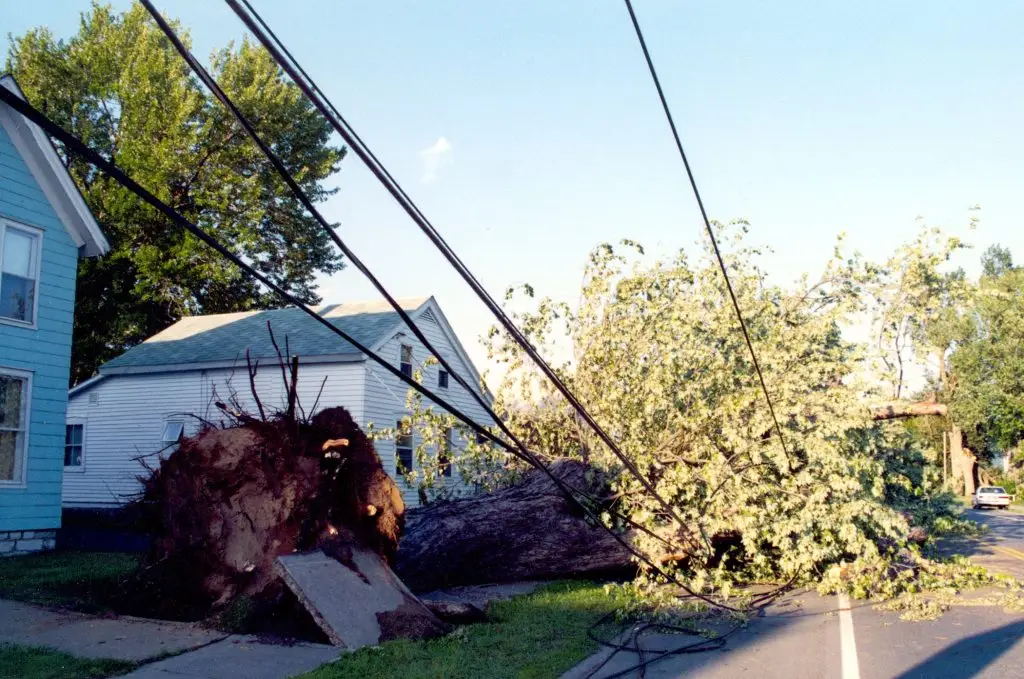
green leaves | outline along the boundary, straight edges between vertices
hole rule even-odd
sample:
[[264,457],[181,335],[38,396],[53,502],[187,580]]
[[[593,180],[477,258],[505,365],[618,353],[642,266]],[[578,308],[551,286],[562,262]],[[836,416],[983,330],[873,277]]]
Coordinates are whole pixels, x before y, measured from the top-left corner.
[[[223,107],[205,91],[139,4],[122,13],[96,3],[83,17],[77,35],[58,42],[46,28],[34,29],[13,40],[6,63],[31,101],[66,128],[106,154],[143,186],[221,240],[290,292],[308,302],[319,302],[313,283],[317,273],[333,273],[342,267],[341,257],[310,215],[306,214],[259,151]],[[244,310],[278,303],[208,248],[170,224],[127,191],[101,177],[79,160],[70,158],[69,168],[114,249],[105,258],[80,263],[73,355],[73,382],[90,376],[98,365],[187,314]],[[210,64],[214,76],[280,157],[314,201],[322,201],[334,192],[322,183],[338,169],[345,150],[331,144],[331,127],[284,77],[268,53],[247,41],[215,51]],[[172,22],[188,45],[189,35]]]

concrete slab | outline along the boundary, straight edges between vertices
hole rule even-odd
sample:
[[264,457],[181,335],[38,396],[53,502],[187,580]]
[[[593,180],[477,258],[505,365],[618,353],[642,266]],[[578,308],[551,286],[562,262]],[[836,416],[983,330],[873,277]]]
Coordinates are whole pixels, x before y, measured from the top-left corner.
[[440,635],[447,629],[405,586],[377,554],[357,545],[333,547],[331,557],[320,550],[277,557],[281,577],[311,614],[333,644],[340,647],[353,649],[400,637],[423,638]]
[[224,638],[226,634],[192,624],[127,617],[100,617],[39,607],[14,601],[0,600],[0,642],[48,646],[79,657],[94,658],[111,658],[134,661],[140,661],[170,653],[178,653],[200,647]]
[[283,679],[305,673],[336,659],[341,652],[338,648],[326,645],[300,643],[289,645],[259,643],[255,638],[246,636],[232,636],[193,652],[159,661],[145,666],[125,676],[124,679],[234,679],[238,677],[249,679]]

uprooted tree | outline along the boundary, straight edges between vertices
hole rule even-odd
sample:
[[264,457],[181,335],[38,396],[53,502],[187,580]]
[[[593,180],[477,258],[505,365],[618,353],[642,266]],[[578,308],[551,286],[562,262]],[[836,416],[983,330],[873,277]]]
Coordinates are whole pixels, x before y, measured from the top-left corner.
[[[144,482],[140,503],[155,537],[152,545],[130,587],[139,607],[177,617],[196,617],[221,609],[234,599],[245,598],[269,608],[286,596],[274,562],[279,555],[348,541],[369,549],[393,565],[406,509],[395,481],[385,472],[371,442],[343,407],[330,407],[305,417],[297,401],[298,358],[280,364],[288,403],[280,412],[267,410],[252,387],[258,413],[244,412],[235,398],[217,404],[229,418],[226,427],[206,422],[196,436],[183,439],[178,449],[164,459]],[[259,366],[249,364],[251,379]]]

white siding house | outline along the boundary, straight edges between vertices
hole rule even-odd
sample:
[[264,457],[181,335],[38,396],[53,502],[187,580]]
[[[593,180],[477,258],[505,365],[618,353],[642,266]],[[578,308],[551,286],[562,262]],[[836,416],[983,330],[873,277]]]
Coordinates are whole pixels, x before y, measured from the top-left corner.
[[[146,473],[146,463],[156,464],[159,453],[183,431],[186,436],[197,431],[203,420],[219,422],[225,418],[214,401],[226,402],[233,393],[248,411],[256,412],[244,363],[246,349],[261,363],[255,386],[265,407],[278,407],[286,401],[276,356],[266,328],[270,324],[283,351],[286,335],[291,353],[299,355],[298,395],[303,408],[317,410],[338,405],[346,407],[364,430],[370,422],[379,428],[392,428],[405,413],[407,385],[296,308],[186,318],[101,367],[97,376],[70,390],[67,417],[68,449],[65,456],[63,499],[64,507],[120,507],[140,490],[139,476]],[[483,408],[453,379],[445,379],[436,363],[422,368],[430,354],[384,301],[322,306],[317,312],[399,368],[411,353],[413,367],[423,369],[423,384],[438,392],[482,425],[493,424]],[[437,349],[470,385],[480,385],[479,376],[433,297],[398,300]],[[376,441],[376,448],[386,470],[395,476],[397,460],[394,441]],[[418,504],[415,490],[399,480],[409,506]]]

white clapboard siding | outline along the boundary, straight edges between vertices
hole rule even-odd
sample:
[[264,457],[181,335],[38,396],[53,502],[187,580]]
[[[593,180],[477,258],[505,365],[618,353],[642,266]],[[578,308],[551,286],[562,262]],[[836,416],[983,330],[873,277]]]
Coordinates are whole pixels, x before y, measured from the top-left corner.
[[[186,435],[198,430],[201,418],[218,423],[226,418],[213,402],[227,402],[233,389],[246,410],[256,411],[244,365],[234,371],[225,369],[109,376],[69,398],[68,422],[85,424],[84,464],[82,470],[65,469],[62,502],[65,507],[109,507],[123,504],[136,494],[140,487],[138,476],[147,472],[139,457],[154,463],[163,445],[161,439],[165,422],[170,419],[183,419],[186,424]],[[304,407],[312,408],[321,384],[324,388],[317,409],[338,405],[346,407],[357,421],[362,423],[364,371],[360,362],[347,363],[299,365],[298,395]],[[268,409],[279,408],[286,400],[280,369],[275,365],[260,366],[256,379],[257,392]]]
[[[436,364],[423,367],[430,354],[410,331],[405,330],[386,341],[380,348],[380,354],[395,365],[399,365],[402,344],[413,346],[413,367],[423,369],[423,385],[437,392],[478,423],[487,426],[493,421],[467,391],[450,378],[448,389],[438,389],[438,373],[440,366]],[[380,428],[393,428],[398,420],[406,413],[406,397],[409,387],[379,365],[366,362],[366,421]],[[477,378],[455,348],[453,338],[436,319],[437,308],[431,314],[429,306],[417,319],[417,323],[431,343],[469,384],[476,384]],[[381,441],[376,442],[376,448],[386,470],[396,476],[397,464],[394,441]],[[405,501],[410,506],[417,506],[419,502],[415,489],[399,479]],[[456,456],[465,443],[456,435],[453,439]],[[461,483],[455,472],[451,484]],[[420,442],[414,431],[414,445]]]
[[[157,373],[109,375],[70,396],[67,421],[85,424],[84,469],[64,471],[63,500],[64,507],[114,507],[125,503],[140,490],[139,475],[146,473],[142,463],[133,458],[144,455],[153,460],[162,447],[161,436],[167,419],[185,419],[187,435],[199,429],[200,417],[218,424],[226,418],[213,402],[228,402],[233,392],[246,411],[256,412],[244,363],[235,369],[192,370]],[[346,407],[364,431],[370,422],[379,428],[392,428],[405,413],[406,385],[371,360],[349,362],[300,364],[298,392],[300,403],[310,411],[324,382],[323,392],[315,410],[338,405]],[[415,317],[430,341],[468,382],[475,385],[478,379],[434,300],[428,301]],[[277,363],[261,364],[256,379],[257,390],[266,409],[280,409],[285,403],[286,393]],[[400,365],[400,345],[410,344],[414,352],[414,367],[420,367],[429,357],[427,350],[408,330],[396,331],[379,345],[379,353],[396,367]],[[483,408],[452,377],[447,390],[438,390],[460,409],[483,425],[493,424]],[[385,470],[397,479],[394,441],[379,441],[375,445]],[[432,390],[438,389],[438,365],[424,368],[424,383]],[[411,507],[419,504],[415,490],[399,480],[406,501]],[[455,456],[463,443],[455,436]],[[456,477],[450,483],[462,483]]]

